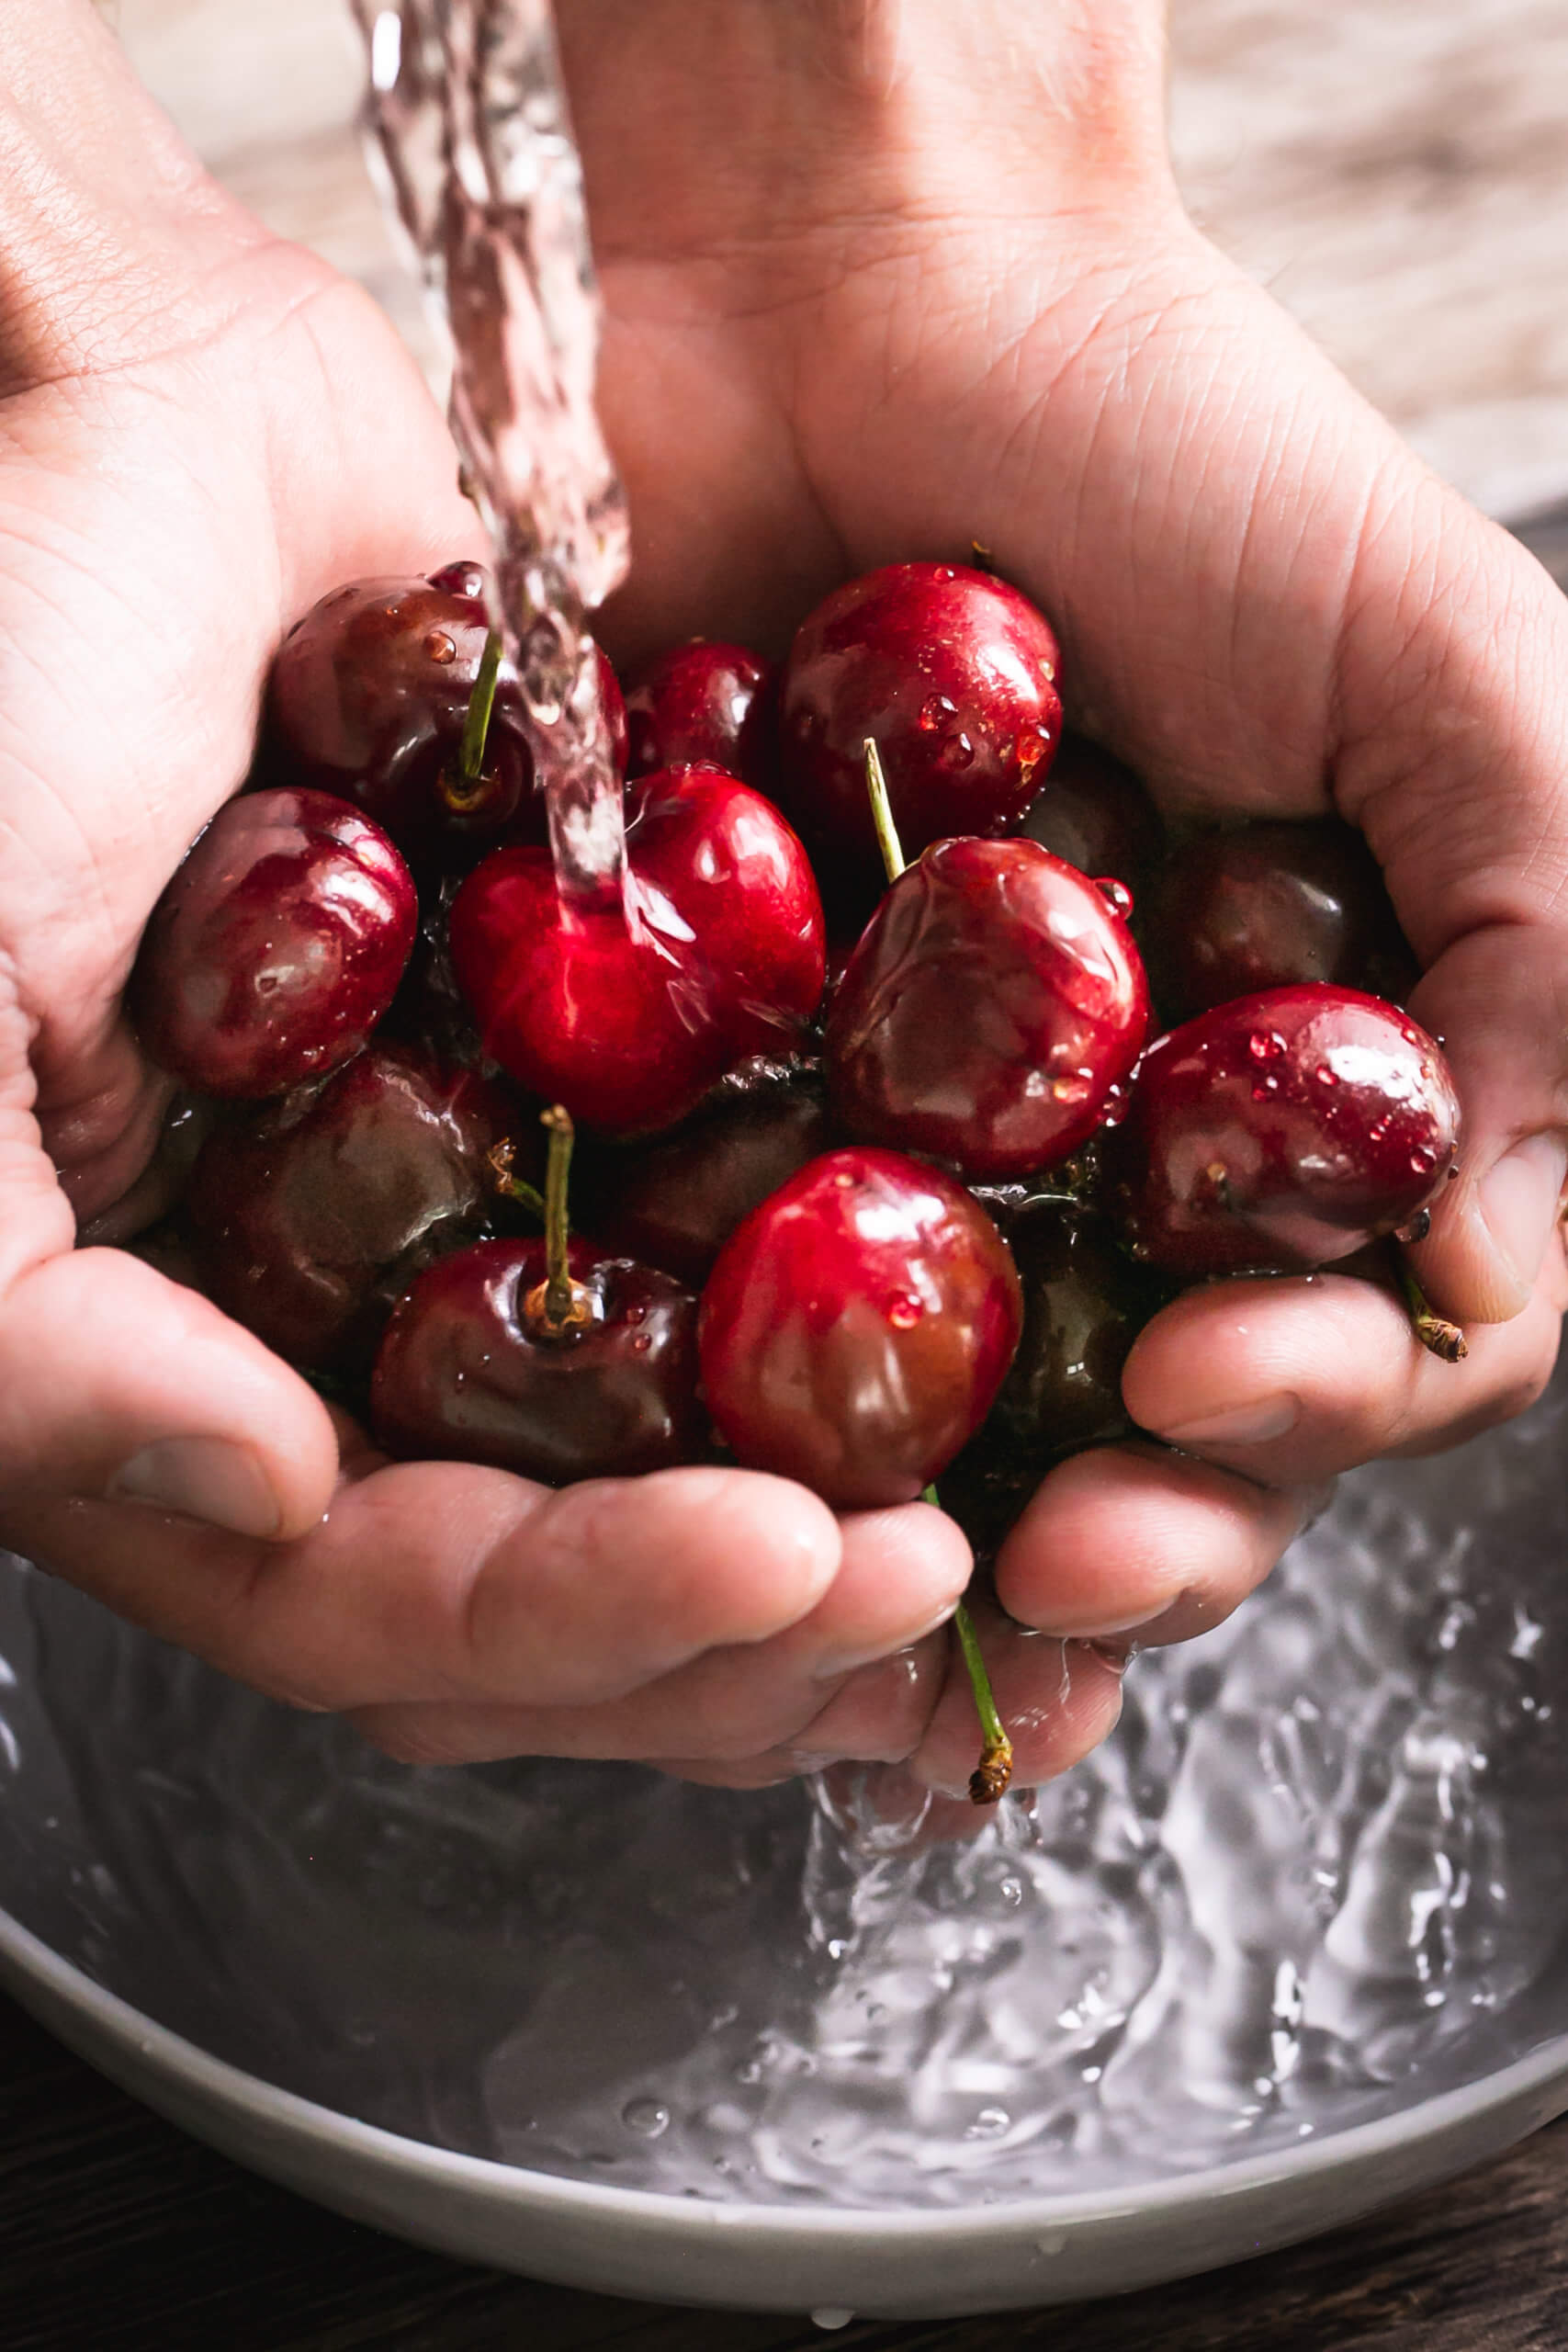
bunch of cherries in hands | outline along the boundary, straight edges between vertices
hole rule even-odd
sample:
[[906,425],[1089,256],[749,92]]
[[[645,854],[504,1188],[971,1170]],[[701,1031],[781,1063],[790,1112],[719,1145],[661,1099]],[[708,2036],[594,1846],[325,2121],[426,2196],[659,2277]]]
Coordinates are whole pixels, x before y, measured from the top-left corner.
[[[925,561],[893,565],[840,588],[805,620],[781,669],[730,643],[682,644],[622,689],[601,654],[600,686],[626,799],[626,893],[608,905],[558,890],[518,682],[491,628],[479,566],[341,587],[297,625],[276,656],[255,773],[194,843],[147,926],[130,998],[146,1050],[209,1107],[179,1219],[203,1287],[276,1351],[358,1408],[390,1453],[489,1463],[553,1484],[728,1457],[800,1480],[838,1509],[895,1505],[941,1488],[985,1561],[1043,1472],[1066,1453],[1125,1431],[1120,1370],[1140,1327],[1184,1282],[1344,1262],[1404,1286],[1419,1335],[1440,1352],[1461,1352],[1385,1240],[1414,1235],[1457,1161],[1460,1108],[1439,1045],[1397,1007],[1416,969],[1360,837],[1337,822],[1261,822],[1170,841],[1137,779],[1087,741],[1063,740],[1057,641],[1043,615],[987,571]],[[987,1740],[973,1794],[998,1794],[1009,1762],[966,1615],[959,1614]]]

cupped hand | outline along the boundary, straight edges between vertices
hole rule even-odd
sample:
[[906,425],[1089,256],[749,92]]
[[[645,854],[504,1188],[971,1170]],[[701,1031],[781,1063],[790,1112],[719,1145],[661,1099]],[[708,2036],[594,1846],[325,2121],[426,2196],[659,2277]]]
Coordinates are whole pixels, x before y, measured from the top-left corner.
[[[1121,1652],[1213,1623],[1265,1573],[1337,1469],[1381,1450],[1438,1445],[1527,1402],[1549,1370],[1565,1285],[1555,1217],[1564,1163],[1561,766],[1568,636],[1554,592],[1526,557],[1437,485],[1301,337],[1183,220],[1163,158],[1157,20],[1146,6],[950,9],[931,0],[562,0],[561,19],[608,306],[604,407],[632,492],[637,567],[612,623],[623,653],[701,628],[775,646],[821,589],[877,561],[986,545],[1061,628],[1070,713],[1139,766],[1169,808],[1344,814],[1365,828],[1427,972],[1415,1010],[1445,1036],[1467,1103],[1465,1166],[1418,1256],[1427,1291],[1475,1329],[1464,1366],[1424,1359],[1382,1294],[1346,1279],[1224,1286],[1183,1299],[1139,1340],[1125,1383],[1134,1419],[1185,1453],[1127,1445],[1079,1458],[1046,1479],[1001,1556],[988,1648],[1025,1779],[1069,1763],[1114,1721]],[[0,322],[0,640],[7,644],[0,806],[22,858],[0,880],[8,1012],[0,1327],[0,1532],[231,1670],[307,1704],[347,1707],[397,1753],[447,1758],[535,1749],[648,1757],[701,1777],[761,1781],[833,1756],[904,1757],[938,1785],[960,1784],[973,1758],[973,1713],[939,1633],[969,1567],[958,1531],[924,1508],[838,1522],[797,1488],[707,1470],[552,1496],[490,1472],[378,1464],[283,1365],[119,1252],[78,1251],[32,1119],[89,1216],[133,1183],[163,1102],[114,1012],[139,927],[184,843],[242,773],[265,656],[285,624],[335,578],[418,566],[468,545],[439,423],[360,299],[233,211],[135,101],[77,0],[70,38],[5,128],[16,153]]]
[[372,304],[318,262],[271,239],[204,176],[141,93],[85,0],[17,16],[0,107],[0,1538],[240,1678],[304,1706],[350,1710],[397,1752],[452,1758],[525,1750],[679,1760],[720,1777],[774,1778],[795,1752],[897,1757],[918,1743],[942,1682],[943,1620],[968,1577],[968,1549],[953,1523],[924,1507],[844,1522],[784,1482],[714,1469],[551,1492],[485,1469],[385,1463],[290,1370],[201,1298],[121,1249],[73,1242],[130,1228],[170,1089],[141,1057],[118,1006],[141,926],[187,843],[245,773],[267,659],[289,622],[344,578],[422,571],[474,548],[450,442],[420,379]]
[[[1413,1260],[1433,1302],[1470,1328],[1469,1358],[1452,1366],[1422,1352],[1391,1294],[1345,1275],[1213,1285],[1183,1297],[1141,1335],[1123,1379],[1131,1419],[1181,1454],[1142,1442],[1081,1455],[1045,1479],[998,1562],[998,1594],[1021,1628],[1110,1646],[1179,1639],[1216,1622],[1263,1576],[1337,1472],[1382,1453],[1435,1450],[1523,1408],[1549,1377],[1568,1290],[1559,1220],[1568,1135],[1568,605],[1533,559],[1437,481],[1267,297],[1201,237],[1178,202],[1163,141],[1162,13],[1153,0],[979,0],[959,11],[938,0],[565,0],[560,13],[610,322],[601,404],[632,492],[638,563],[613,615],[622,649],[642,650],[678,625],[780,649],[798,615],[840,578],[911,555],[962,560],[975,540],[1049,613],[1062,636],[1068,716],[1129,761],[1175,815],[1341,816],[1365,831],[1425,971],[1412,1010],[1445,1043],[1465,1104],[1463,1163]],[[1049,1705],[1055,1665],[1015,1629],[1001,1635],[998,1669],[1018,1710]],[[951,1680],[936,1723],[960,1720],[965,1694]]]

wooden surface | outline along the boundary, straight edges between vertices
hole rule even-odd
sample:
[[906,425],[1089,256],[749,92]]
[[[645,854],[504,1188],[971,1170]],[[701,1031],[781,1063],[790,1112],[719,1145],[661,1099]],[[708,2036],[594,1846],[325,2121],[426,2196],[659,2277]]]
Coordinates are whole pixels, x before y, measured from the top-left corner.
[[[442,2261],[346,2223],[250,2177],[146,2114],[0,1999],[0,2352],[788,2352],[829,2342],[865,2352],[1568,2352],[1568,2123],[1460,2183],[1327,2240],[1199,2281],[1106,2304],[908,2327],[856,2324],[829,2337],[807,2321],[679,2311],[570,2293]],[[1191,203],[1217,240],[1267,281],[1439,468],[1495,512],[1514,514],[1568,491],[1568,11],[1552,0],[1174,0],[1173,118],[1179,167]],[[338,0],[118,0],[122,31],[141,69],[223,177],[287,234],[303,237],[367,280],[421,345],[421,323],[366,185],[350,124],[358,69]],[[1568,524],[1551,541],[1568,568]]]
[[1479,2173],[1334,2237],[1203,2278],[1103,2303],[908,2325],[855,2323],[829,2335],[803,2316],[757,2316],[638,2304],[537,2285],[420,2253],[319,2211],[244,2174],[149,2115],[62,2051],[8,2002],[0,1999],[0,2345],[8,2352],[811,2352],[830,2344],[851,2352],[1562,2352],[1568,2344],[1568,2122],[1552,2128]]

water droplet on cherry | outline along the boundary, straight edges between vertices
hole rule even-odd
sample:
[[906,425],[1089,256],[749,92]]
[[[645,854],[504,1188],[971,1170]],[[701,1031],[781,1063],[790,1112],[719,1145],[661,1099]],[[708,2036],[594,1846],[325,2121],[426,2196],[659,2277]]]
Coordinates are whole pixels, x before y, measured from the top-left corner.
[[443,630],[432,630],[423,640],[423,651],[432,662],[443,667],[450,663],[456,659],[457,650],[455,639]]

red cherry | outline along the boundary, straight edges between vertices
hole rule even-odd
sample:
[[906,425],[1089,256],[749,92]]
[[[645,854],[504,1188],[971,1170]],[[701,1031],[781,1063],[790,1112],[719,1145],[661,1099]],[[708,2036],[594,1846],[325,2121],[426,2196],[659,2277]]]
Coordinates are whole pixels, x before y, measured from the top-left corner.
[[793,1051],[821,995],[825,967],[822,905],[802,846],[776,809],[760,795],[715,769],[691,768],[644,778],[632,790],[627,842],[627,912],[580,909],[560,899],[547,853],[525,848],[495,853],[467,879],[452,908],[449,940],[455,972],[475,1012],[487,1052],[525,1084],[588,1124],[615,1134],[655,1130],[676,1124],[730,1066],[752,1054]]
[[724,1242],[749,1214],[833,1141],[832,1124],[821,1101],[798,1085],[774,1081],[743,1089],[720,1089],[691,1121],[666,1140],[604,1150],[591,1176],[586,1219],[604,1246],[660,1268],[697,1287],[705,1280]]
[[1025,816],[1019,831],[1077,870],[1090,876],[1115,876],[1140,898],[1146,876],[1158,862],[1164,848],[1164,826],[1154,802],[1132,771],[1095,744],[1071,734],[1065,736],[1044,787]]
[[153,1059],[197,1089],[220,1097],[262,1098],[328,1074],[360,1050],[392,1001],[414,942],[417,910],[412,876],[386,833],[355,808],[321,792],[273,789],[227,802],[193,845],[158,903],[147,926],[130,988],[131,1012],[143,1044]]
[[[334,792],[374,815],[409,855],[419,861],[481,846],[511,833],[543,842],[546,837],[545,806],[534,788],[534,764],[515,669],[502,660],[479,778],[469,786],[458,773],[463,732],[490,627],[484,570],[475,563],[456,563],[424,580],[375,579],[348,583],[327,595],[289,631],[274,662],[268,693],[266,763],[272,774]],[[625,706],[609,663],[600,651],[599,674],[619,771],[626,753]]]
[[863,934],[832,1001],[824,1046],[833,1104],[852,1134],[947,1159],[976,1178],[1021,1176],[1068,1157],[1097,1130],[1134,1067],[1147,1033],[1148,1005],[1141,962],[1123,923],[1102,890],[1032,842],[959,840],[935,843],[892,885]]
[[860,873],[877,872],[876,841],[866,803],[863,744],[875,740],[886,772],[895,820],[908,856],[945,835],[998,833],[1016,828],[1045,779],[1061,732],[1058,643],[1047,622],[1015,589],[981,572],[947,564],[919,562],[889,566],[840,588],[810,615],[795,637],[781,686],[781,800],[824,865],[842,861]]
[[852,1148],[812,1161],[754,1212],[726,1244],[704,1293],[699,1329],[703,1384],[714,1421],[741,1464],[799,1479],[838,1509],[871,1508],[912,1500],[939,1475],[985,1418],[1015,1351],[1021,1326],[1021,1285],[1005,1243],[980,1206],[951,1179],[897,1153]]
[[773,788],[776,765],[773,729],[773,666],[739,645],[696,639],[661,654],[641,671],[628,691],[626,706],[630,744],[628,773],[633,777],[687,763],[714,764],[765,792]]
[[1166,1016],[1174,1022],[1260,989],[1307,982],[1340,984],[1385,997],[1405,995],[1416,976],[1416,962],[1403,936],[1376,861],[1355,829],[1337,822],[1260,822],[1226,832],[1200,835],[1176,850],[1143,902],[1142,937],[1156,997]]
[[[476,1238],[489,1202],[484,1155],[517,1125],[495,1090],[468,1071],[447,1069],[414,1048],[377,1043],[317,1091],[303,1091],[209,1136],[197,1162],[186,1204],[209,1294],[222,1308],[289,1361],[322,1371],[368,1364],[390,1306],[423,1268],[445,1250]],[[537,1125],[521,1122],[531,1142]]]
[[443,1259],[423,1274],[394,1312],[376,1363],[371,1387],[371,1417],[378,1442],[403,1457],[452,1459],[491,1464],[558,1486],[590,1477],[637,1475],[697,1460],[705,1450],[705,1427],[696,1394],[695,1298],[668,1276],[572,1240],[567,1262],[584,1311],[581,1326],[552,1331],[536,1298],[547,1278],[545,1241],[488,1241]]
[[1126,1118],[1104,1141],[1108,1195],[1138,1257],[1177,1273],[1198,1275],[1253,1269],[1303,1270],[1335,1261],[1407,1225],[1438,1195],[1456,1161],[1461,1118],[1456,1091],[1440,1047],[1404,1013],[1375,998],[1323,984],[1263,992],[1209,1011],[1156,1041],[1139,1068]]

